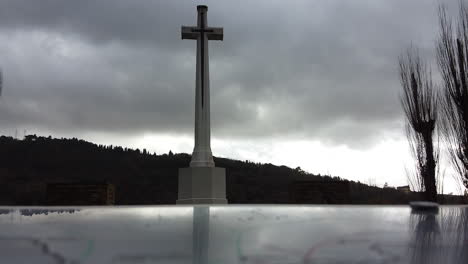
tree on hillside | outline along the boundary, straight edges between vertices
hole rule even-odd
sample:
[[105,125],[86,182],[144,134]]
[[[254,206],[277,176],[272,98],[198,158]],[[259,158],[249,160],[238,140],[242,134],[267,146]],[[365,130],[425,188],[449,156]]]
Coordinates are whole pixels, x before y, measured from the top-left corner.
[[437,60],[443,83],[441,100],[442,128],[443,136],[448,146],[448,151],[450,159],[457,173],[458,177],[467,189],[468,187],[468,74],[467,70],[468,54],[468,11],[461,0],[458,20],[454,29],[451,21],[447,16],[444,6],[439,8],[439,18],[440,34],[437,43]]
[[436,169],[438,165],[439,153],[437,145],[434,144],[434,137],[438,112],[438,102],[434,83],[432,81],[432,76],[430,71],[426,65],[421,59],[417,50],[413,48],[409,48],[407,53],[399,58],[399,69],[400,79],[403,90],[400,100],[407,119],[406,131],[408,140],[413,154],[415,158],[416,168],[416,178],[412,181],[417,183],[417,188],[424,191],[424,198],[429,201],[436,201],[437,196]]

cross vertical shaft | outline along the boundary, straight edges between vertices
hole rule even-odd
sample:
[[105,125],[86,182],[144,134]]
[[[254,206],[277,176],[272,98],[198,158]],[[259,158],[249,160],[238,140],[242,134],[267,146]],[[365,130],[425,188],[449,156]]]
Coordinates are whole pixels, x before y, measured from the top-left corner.
[[190,167],[214,167],[214,163],[212,155],[210,141],[211,141],[210,128],[210,98],[209,73],[208,40],[222,40],[223,36],[222,28],[212,28],[207,26],[207,6],[197,6],[198,18],[197,27],[182,27],[182,39],[197,39],[196,72],[196,84],[195,107],[195,144]]

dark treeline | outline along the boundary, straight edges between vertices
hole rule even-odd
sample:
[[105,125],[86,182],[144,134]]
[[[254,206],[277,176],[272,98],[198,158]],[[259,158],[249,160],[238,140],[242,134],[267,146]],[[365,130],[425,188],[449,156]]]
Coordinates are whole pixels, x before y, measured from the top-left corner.
[[[23,140],[0,136],[0,205],[44,205],[47,183],[84,182],[105,182],[114,184],[116,190],[115,203],[120,205],[141,204],[174,204],[177,198],[178,168],[187,167],[191,157],[187,154],[168,154],[156,155],[145,150],[121,148],[123,147],[98,145],[78,139],[59,139],[29,135]],[[214,157],[217,166],[226,168],[227,184],[227,197],[230,203],[271,203],[275,204],[290,203],[291,187],[294,182],[305,180],[323,182],[340,181],[349,183],[349,200],[345,203],[360,204],[403,204],[420,198],[418,193],[407,194],[392,188],[378,188],[361,183],[328,176],[310,174],[298,168],[294,169],[284,166],[279,166]],[[440,202],[451,203],[462,202],[461,196],[439,196]]]

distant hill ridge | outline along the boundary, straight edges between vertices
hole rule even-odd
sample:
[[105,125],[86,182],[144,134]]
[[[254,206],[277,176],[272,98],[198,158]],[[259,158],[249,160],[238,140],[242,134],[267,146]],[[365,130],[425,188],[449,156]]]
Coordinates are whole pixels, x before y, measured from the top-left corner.
[[[188,154],[165,154],[159,155],[143,150],[93,144],[84,140],[46,137],[28,135],[22,140],[0,135],[0,205],[40,205],[44,203],[45,185],[52,182],[107,182],[115,184],[116,194],[116,204],[126,205],[133,204],[174,204],[177,197],[177,184],[178,168],[187,167],[192,157]],[[395,203],[407,203],[411,197],[394,189],[384,189],[329,176],[315,175],[304,171],[299,168],[294,169],[287,167],[214,157],[217,166],[226,168],[227,184],[227,196],[230,203],[267,203],[278,204],[290,202],[290,188],[293,183],[299,181],[341,181],[349,183],[350,191],[349,203],[363,204],[370,203],[384,204]]]

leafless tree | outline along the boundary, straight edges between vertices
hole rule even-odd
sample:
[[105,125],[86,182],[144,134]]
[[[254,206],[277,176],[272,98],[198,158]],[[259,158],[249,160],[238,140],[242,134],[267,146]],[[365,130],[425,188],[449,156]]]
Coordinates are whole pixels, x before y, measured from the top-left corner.
[[439,156],[439,151],[438,144],[434,145],[434,139],[436,127],[436,122],[438,114],[438,102],[435,85],[432,80],[432,74],[426,65],[422,60],[417,50],[413,48],[409,48],[405,55],[400,56],[399,61],[399,67],[400,79],[403,90],[400,100],[407,118],[406,132],[412,153],[415,158],[416,166],[416,178],[410,179],[410,183],[413,187],[424,191],[424,198],[429,201],[436,201],[437,197],[437,185],[436,178]]
[[457,173],[457,176],[466,188],[468,188],[468,74],[467,70],[468,52],[468,12],[462,1],[460,1],[459,17],[454,29],[452,22],[447,16],[445,7],[441,6],[439,9],[439,22],[440,30],[439,37],[437,41],[437,60],[440,72],[443,80],[441,100],[441,113],[442,117],[441,128],[443,136],[448,148],[449,157]]

